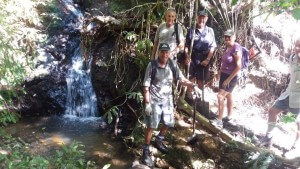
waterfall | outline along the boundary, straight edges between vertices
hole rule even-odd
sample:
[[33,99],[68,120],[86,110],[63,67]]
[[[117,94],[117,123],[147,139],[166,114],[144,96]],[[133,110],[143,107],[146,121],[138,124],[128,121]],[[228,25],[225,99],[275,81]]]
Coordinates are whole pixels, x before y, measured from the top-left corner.
[[[98,111],[97,106],[97,99],[92,85],[91,78],[91,64],[92,58],[90,58],[88,62],[84,63],[82,54],[80,49],[80,45],[79,43],[73,54],[71,65],[68,71],[66,76],[67,86],[67,98],[65,115],[73,117],[73,116],[82,117],[96,117]],[[65,0],[64,3],[65,8],[69,10],[77,19],[77,23],[71,25],[74,29],[81,30],[82,26],[83,18],[81,11],[76,8],[71,0]]]

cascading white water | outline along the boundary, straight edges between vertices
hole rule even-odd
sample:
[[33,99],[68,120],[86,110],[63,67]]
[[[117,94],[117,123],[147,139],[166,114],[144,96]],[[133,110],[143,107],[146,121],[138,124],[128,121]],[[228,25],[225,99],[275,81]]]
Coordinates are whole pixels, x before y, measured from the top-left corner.
[[64,114],[71,115],[82,117],[95,117],[97,112],[97,101],[95,93],[92,86],[90,69],[91,65],[91,60],[87,65],[87,67],[85,71],[83,65],[84,65],[82,57],[80,50],[80,46],[75,50],[73,58],[72,59],[72,65],[68,71],[66,81],[67,79],[67,96],[66,113]]
[[[92,57],[85,67],[79,44],[78,46],[73,54],[72,59],[72,64],[69,69],[66,76],[67,86],[67,98],[65,115],[69,116],[86,117],[95,117],[98,111],[97,106],[97,99],[92,85],[91,78],[91,73],[90,71],[91,67],[91,63]],[[65,0],[64,5],[77,19],[77,23],[74,25],[69,25],[76,29],[81,30],[82,26],[83,16],[80,10],[76,8],[71,0]]]

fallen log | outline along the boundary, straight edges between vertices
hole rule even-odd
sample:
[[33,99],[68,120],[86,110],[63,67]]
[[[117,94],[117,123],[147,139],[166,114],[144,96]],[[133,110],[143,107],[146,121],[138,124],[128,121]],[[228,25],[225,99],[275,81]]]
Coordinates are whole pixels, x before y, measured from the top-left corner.
[[[208,119],[203,116],[197,111],[195,112],[197,114],[195,115],[196,119],[199,123],[210,131],[214,134],[219,136],[222,140],[228,143],[230,142],[238,145],[239,147],[240,148],[245,150],[254,152],[265,153],[267,152],[273,155],[276,159],[289,166],[295,167],[296,168],[300,166],[300,157],[299,157],[292,159],[287,159],[278,155],[276,155],[273,151],[263,148],[255,146],[256,145],[247,144],[238,141],[229,133],[226,130],[220,129],[211,124]],[[178,110],[182,110],[188,114],[188,115],[193,116],[193,109],[184,99],[180,98],[179,97],[178,104]]]
[[[225,131],[224,132],[219,129],[210,123],[208,119],[203,116],[197,111],[196,112],[195,111],[196,115],[195,114],[196,119],[199,123],[205,127],[213,133],[220,136],[225,142],[228,142],[234,140],[234,137],[230,135],[231,134]],[[178,107],[181,111],[182,110],[191,116],[193,116],[193,107],[188,104],[183,98],[179,98],[178,103]]]

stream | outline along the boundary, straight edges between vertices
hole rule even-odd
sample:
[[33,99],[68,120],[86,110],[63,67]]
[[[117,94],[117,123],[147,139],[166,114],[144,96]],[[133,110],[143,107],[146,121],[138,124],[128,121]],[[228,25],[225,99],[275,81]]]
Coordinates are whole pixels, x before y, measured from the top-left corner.
[[29,149],[31,153],[48,156],[53,155],[58,148],[64,144],[70,145],[74,140],[81,142],[84,146],[83,150],[87,152],[85,153],[87,160],[94,160],[98,166],[102,167],[107,164],[111,164],[111,168],[120,169],[129,168],[134,158],[134,156],[129,153],[123,153],[127,151],[124,145],[120,141],[120,140],[113,137],[106,128],[106,123],[100,118],[70,118],[54,116],[48,117],[24,118],[16,124],[8,126],[6,130],[14,136],[29,144]]

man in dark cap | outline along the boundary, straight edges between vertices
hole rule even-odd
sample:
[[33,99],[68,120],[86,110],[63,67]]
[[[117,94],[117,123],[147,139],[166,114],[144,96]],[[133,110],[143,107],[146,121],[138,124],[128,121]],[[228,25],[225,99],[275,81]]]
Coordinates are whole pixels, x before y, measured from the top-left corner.
[[[196,29],[190,28],[186,36],[186,43],[185,47],[186,59],[186,64],[190,64],[190,79],[193,81],[197,80],[197,81],[199,88],[203,88],[203,82],[205,79],[206,83],[209,76],[209,66],[208,66],[213,55],[216,45],[214,33],[213,29],[205,25],[208,19],[208,15],[206,10],[203,10],[198,12]],[[193,36],[194,33],[194,43],[192,51],[188,51],[190,50],[191,43]],[[189,55],[190,57],[189,52],[192,52],[191,57],[190,59]]]
[[144,99],[145,105],[145,110],[144,121],[147,127],[145,134],[145,144],[143,148],[142,162],[148,166],[153,166],[153,162],[151,158],[149,148],[153,130],[157,128],[160,122],[163,124],[158,135],[156,136],[155,143],[155,147],[159,149],[161,152],[165,153],[169,152],[167,146],[162,142],[167,131],[169,127],[173,127],[175,122],[174,117],[174,112],[172,90],[172,85],[174,80],[179,80],[180,84],[194,89],[197,93],[201,93],[200,89],[190,81],[184,77],[178,66],[176,62],[169,58],[170,54],[170,46],[166,43],[160,43],[158,50],[158,59],[150,62],[147,67],[143,84]]

